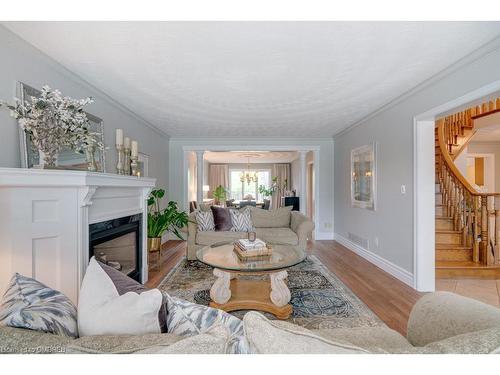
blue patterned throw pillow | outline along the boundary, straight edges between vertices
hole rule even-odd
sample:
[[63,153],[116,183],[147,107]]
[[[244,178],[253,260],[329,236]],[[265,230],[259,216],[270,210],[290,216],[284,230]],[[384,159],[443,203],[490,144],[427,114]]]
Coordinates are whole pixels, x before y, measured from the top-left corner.
[[0,307],[0,325],[28,329],[76,338],[78,337],[77,318],[77,309],[69,299],[63,294],[46,286],[35,280],[16,273],[12,278],[2,299]]
[[216,324],[220,324],[226,327],[230,333],[230,337],[227,346],[227,354],[249,354],[248,344],[245,338],[243,328],[243,322],[239,319],[221,310],[197,304],[171,296],[164,292],[163,295],[166,300],[168,313],[167,318],[167,326],[168,332],[180,336],[192,336],[204,333]]

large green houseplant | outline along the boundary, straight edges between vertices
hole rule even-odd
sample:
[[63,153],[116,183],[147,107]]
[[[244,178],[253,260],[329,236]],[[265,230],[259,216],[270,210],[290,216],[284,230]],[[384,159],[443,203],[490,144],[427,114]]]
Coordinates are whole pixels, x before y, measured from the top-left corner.
[[160,208],[160,202],[165,195],[165,189],[156,189],[151,192],[148,201],[148,223],[147,221],[148,247],[148,251],[160,251],[162,235],[166,232],[172,232],[180,239],[184,239],[179,231],[187,225],[189,220],[187,213],[178,209],[177,203],[173,201],[169,201],[167,207],[163,209]]

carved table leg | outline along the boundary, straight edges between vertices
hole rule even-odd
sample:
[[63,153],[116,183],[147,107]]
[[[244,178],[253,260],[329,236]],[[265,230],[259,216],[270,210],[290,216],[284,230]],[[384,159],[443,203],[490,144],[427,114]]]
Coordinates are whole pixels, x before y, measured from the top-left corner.
[[230,284],[231,274],[222,270],[215,268],[213,273],[217,278],[210,290],[210,296],[213,301],[219,304],[224,304],[229,301],[231,295]]
[[285,306],[289,302],[291,298],[291,294],[289,289],[284,281],[287,277],[287,271],[281,271],[279,272],[270,274],[271,285],[271,289],[270,298],[273,303],[274,304],[279,307]]

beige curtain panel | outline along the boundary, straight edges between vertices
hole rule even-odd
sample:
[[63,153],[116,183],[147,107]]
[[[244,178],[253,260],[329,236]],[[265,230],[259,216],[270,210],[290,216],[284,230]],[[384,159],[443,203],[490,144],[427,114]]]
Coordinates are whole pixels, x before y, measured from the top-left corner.
[[220,185],[227,189],[229,188],[229,170],[228,165],[224,164],[211,164],[209,170],[209,185],[210,189],[208,195],[210,197],[212,197],[212,192]]
[[284,192],[282,188],[286,180],[287,184],[286,190],[290,190],[291,176],[291,171],[290,164],[273,164],[273,172],[272,177],[278,177],[277,179],[279,190],[274,193],[272,197],[272,208],[276,209],[281,206],[281,197]]

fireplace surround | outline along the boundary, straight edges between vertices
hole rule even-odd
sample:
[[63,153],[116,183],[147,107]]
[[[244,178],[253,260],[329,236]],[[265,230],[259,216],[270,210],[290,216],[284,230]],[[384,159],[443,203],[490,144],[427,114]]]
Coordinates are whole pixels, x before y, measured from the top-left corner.
[[[131,238],[135,239],[133,246],[137,257],[131,275],[142,283],[148,281],[146,224],[147,210],[147,197],[157,181],[151,178],[79,171],[22,169],[23,168],[0,168],[0,293],[4,292],[12,275],[16,272],[26,276],[35,278],[50,287],[60,291],[77,304],[81,282],[92,252],[104,253],[112,248],[127,247],[132,243]],[[135,227],[133,235],[123,239],[99,246],[96,236],[99,230],[117,224],[123,224],[109,230],[113,230],[129,224]],[[109,263],[117,266],[112,254]],[[121,259],[122,270],[126,259]],[[92,237],[96,242],[92,245]]]

